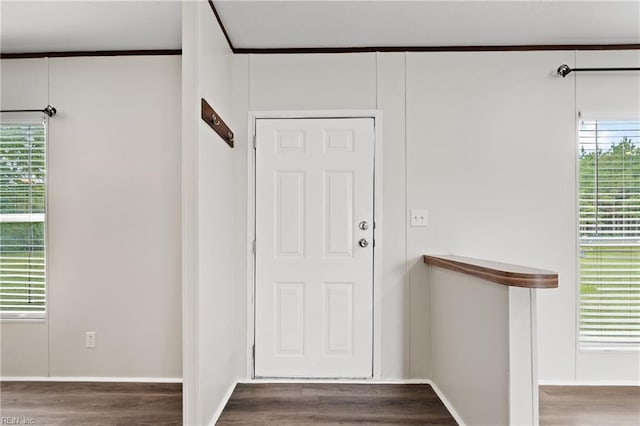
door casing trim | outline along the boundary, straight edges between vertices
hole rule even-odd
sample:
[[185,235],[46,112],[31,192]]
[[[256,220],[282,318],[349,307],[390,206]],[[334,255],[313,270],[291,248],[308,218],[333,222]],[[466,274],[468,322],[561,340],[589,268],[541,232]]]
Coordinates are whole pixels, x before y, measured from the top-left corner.
[[371,380],[381,380],[381,361],[382,347],[381,343],[382,321],[381,309],[382,305],[382,249],[383,245],[382,196],[383,191],[382,160],[383,145],[382,110],[301,110],[299,111],[249,111],[248,129],[247,170],[248,175],[247,186],[247,280],[247,343],[246,366],[251,378],[255,378],[255,366],[253,356],[253,349],[255,342],[255,257],[253,251],[253,243],[256,233],[255,225],[256,213],[256,205],[255,170],[256,166],[255,151],[253,147],[257,119],[346,118],[372,118],[374,122],[374,222],[375,226],[374,239],[373,282],[373,345],[372,349],[373,369]]

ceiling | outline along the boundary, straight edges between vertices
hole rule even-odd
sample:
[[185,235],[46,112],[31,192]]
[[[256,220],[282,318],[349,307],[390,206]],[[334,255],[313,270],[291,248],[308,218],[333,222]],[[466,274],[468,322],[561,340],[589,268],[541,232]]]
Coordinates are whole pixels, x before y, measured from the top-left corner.
[[[240,49],[442,46],[586,44],[640,44],[640,1],[575,1],[571,0],[501,1],[431,1],[371,0],[367,1],[323,0],[316,1],[215,0],[214,4],[235,48]],[[0,50],[4,53],[71,51],[179,49],[181,45],[181,5],[179,1],[148,0],[144,1],[48,1],[0,0]]]
[[179,1],[54,1],[0,0],[0,48],[3,53],[115,50],[136,50],[181,49],[181,5]]
[[616,44],[640,42],[640,1],[397,1],[382,1],[215,1],[216,8],[235,48],[363,47],[368,46],[452,46],[554,44]]

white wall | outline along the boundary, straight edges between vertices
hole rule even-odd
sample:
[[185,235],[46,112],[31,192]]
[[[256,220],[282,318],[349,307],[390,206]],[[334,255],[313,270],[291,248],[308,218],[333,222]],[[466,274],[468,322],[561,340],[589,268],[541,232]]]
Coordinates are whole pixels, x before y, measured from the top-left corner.
[[[560,64],[576,65],[576,51],[550,51],[546,52],[404,53],[312,55],[235,55],[235,74],[241,77],[234,90],[241,98],[233,113],[240,128],[251,110],[381,109],[383,113],[383,208],[384,240],[383,244],[382,369],[382,379],[430,377],[427,273],[419,255],[426,253],[451,253],[554,270],[560,274],[560,288],[538,291],[539,367],[540,379],[570,382],[589,379],[586,369],[577,368],[576,337],[576,97],[583,96],[570,77],[563,79],[554,74]],[[244,294],[237,294],[238,310],[246,313],[247,255],[246,222],[235,226],[241,233],[236,259],[236,285]],[[246,217],[246,175],[250,164],[246,149],[246,135],[241,135],[242,146],[236,151],[236,178],[244,181],[238,186],[235,206],[238,219]],[[428,228],[408,228],[407,217],[411,208],[429,209]],[[614,52],[588,52],[600,66],[620,66],[619,56]],[[246,342],[238,345],[239,375],[249,377]],[[637,75],[631,76],[636,83],[620,83],[622,91],[638,100]],[[619,76],[607,75],[604,81],[619,81]],[[634,61],[639,53],[623,52]]]
[[452,414],[460,424],[477,425],[538,425],[538,392],[535,335],[536,290],[503,285],[435,266],[430,266],[428,276],[430,302],[431,356],[431,379],[443,401],[451,407]]
[[[70,58],[2,61],[2,109],[41,108],[50,103],[58,109],[58,115],[50,120],[48,138],[48,321],[40,323],[1,323],[2,376],[181,378],[180,228],[180,114],[180,56],[154,57]],[[85,349],[85,331],[96,331],[97,349]]]
[[[376,109],[383,110],[383,227],[381,365],[383,379],[429,378],[429,314],[427,277],[420,256],[427,252],[458,253],[553,268],[559,252],[565,250],[572,256],[571,228],[573,201],[563,197],[571,187],[574,133],[572,86],[550,76],[557,63],[572,61],[573,53],[553,53],[377,54],[237,56],[236,63],[248,68],[249,88],[247,110]],[[428,228],[407,228],[407,217],[411,208],[429,208],[431,224]],[[521,210],[532,209],[531,227],[521,226]],[[239,152],[241,159],[237,167],[246,175],[247,155]],[[558,245],[553,236],[565,233],[564,245]],[[518,192],[522,184],[526,189],[514,203],[508,203]],[[564,265],[564,275],[570,277],[574,267]],[[539,174],[540,168],[554,167],[550,174]],[[237,276],[239,287],[246,283],[246,276]],[[532,119],[546,124],[531,129]],[[513,73],[501,73],[505,66],[512,67]],[[533,239],[534,245],[521,243],[528,238]],[[565,362],[572,356],[568,346]],[[557,186],[557,180],[564,180],[565,186]],[[569,141],[563,147],[557,140]]]
[[208,425],[220,411],[236,381],[235,353],[236,347],[233,270],[234,238],[234,152],[200,117],[200,99],[205,98],[231,128],[235,128],[232,119],[232,55],[207,2],[185,2],[183,6],[183,266],[185,326],[184,359],[184,423],[188,425]]
[[569,381],[573,377],[575,332],[569,327],[558,327],[558,323],[574,322],[574,303],[565,304],[562,318],[548,316],[547,310],[563,296],[575,294],[575,149],[574,88],[572,83],[552,75],[561,63],[573,64],[573,52],[513,52],[509,53],[475,53],[413,54],[408,57],[407,72],[408,196],[410,205],[428,208],[430,220],[428,229],[412,231],[409,236],[413,257],[424,251],[432,253],[450,253],[553,270],[560,274],[560,288],[539,291],[540,377],[561,377]]
[[[406,133],[405,120],[406,114],[405,71],[406,57],[402,54],[377,54],[377,108],[383,110],[383,147],[382,151],[383,169],[383,209],[382,284],[382,333],[381,378],[426,377],[429,358],[427,350],[430,329],[424,326],[428,313],[428,307],[421,303],[426,287],[421,283],[409,286],[408,273],[406,230],[407,221],[406,206]],[[413,300],[411,295],[415,296],[415,305],[410,305]]]
[[[418,304],[412,311],[408,306],[411,287],[406,279],[405,232],[404,54],[362,54],[292,55],[236,55],[234,73],[238,78],[234,91],[238,100],[234,112],[239,128],[247,119],[248,111],[289,110],[374,110],[384,106],[383,127],[383,224],[382,285],[382,320],[381,359],[381,378],[427,377],[427,306],[420,303],[419,296],[425,294],[425,286],[421,282],[412,290]],[[236,226],[240,244],[236,258],[236,287],[242,291],[237,295],[238,307],[246,324],[247,280],[251,278],[244,272],[251,268],[246,256],[250,248],[247,239],[247,224],[244,220]],[[248,167],[252,167],[247,150],[247,137],[241,129],[236,155],[236,178],[243,181],[236,188],[236,216],[243,219],[247,216],[247,185]],[[238,373],[241,377],[251,377],[250,365],[247,361],[247,338],[238,347],[239,364]],[[249,341],[252,341],[252,329],[249,323]],[[413,328],[404,325],[412,321]]]

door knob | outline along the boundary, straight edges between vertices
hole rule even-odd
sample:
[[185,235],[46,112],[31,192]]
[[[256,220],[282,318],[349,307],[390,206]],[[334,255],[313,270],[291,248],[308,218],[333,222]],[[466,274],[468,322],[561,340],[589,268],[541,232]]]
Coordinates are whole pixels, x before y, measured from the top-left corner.
[[367,230],[369,226],[367,221],[361,221],[359,224],[359,229],[365,231],[363,230]]
[[365,248],[367,247],[369,243],[368,242],[366,239],[362,238],[363,239],[360,239],[358,243],[360,247]]

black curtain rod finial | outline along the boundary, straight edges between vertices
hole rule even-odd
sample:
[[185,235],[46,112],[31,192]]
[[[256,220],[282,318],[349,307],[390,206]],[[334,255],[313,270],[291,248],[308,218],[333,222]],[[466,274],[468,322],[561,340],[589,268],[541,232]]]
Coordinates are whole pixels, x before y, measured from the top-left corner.
[[557,74],[562,76],[563,78],[565,77],[573,71],[567,64],[562,64],[557,70]]
[[43,109],[42,113],[43,112],[51,118],[51,117],[55,116],[57,112],[56,108],[51,106],[52,105],[48,105]]

